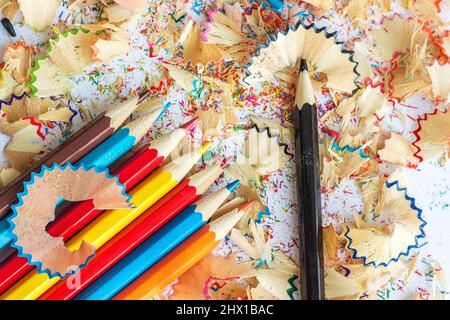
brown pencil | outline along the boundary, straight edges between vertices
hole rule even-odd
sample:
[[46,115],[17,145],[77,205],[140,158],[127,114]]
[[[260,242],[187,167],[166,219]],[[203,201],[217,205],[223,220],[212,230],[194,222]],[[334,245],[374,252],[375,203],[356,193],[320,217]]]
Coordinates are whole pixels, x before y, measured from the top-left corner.
[[50,166],[56,163],[62,165],[67,162],[74,163],[80,159],[103,141],[114,133],[131,114],[136,108],[138,104],[144,100],[147,95],[145,92],[138,97],[127,101],[103,113],[97,117],[86,126],[68,139],[62,144],[50,152],[28,171],[17,178],[4,188],[0,194],[0,219],[10,212],[10,207],[14,202],[17,197],[17,194],[21,192],[23,188],[23,182],[29,179],[32,172],[40,169],[43,165]]

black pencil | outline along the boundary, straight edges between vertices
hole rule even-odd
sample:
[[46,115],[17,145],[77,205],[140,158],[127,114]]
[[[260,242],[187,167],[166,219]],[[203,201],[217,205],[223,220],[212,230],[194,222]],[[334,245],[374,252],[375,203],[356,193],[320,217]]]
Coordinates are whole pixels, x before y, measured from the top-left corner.
[[1,23],[6,30],[12,37],[16,37],[16,33],[14,28],[10,20],[6,18],[2,18],[4,19],[1,19]]
[[325,299],[324,289],[323,258],[321,206],[320,168],[319,163],[319,151],[317,121],[317,110],[315,106],[306,104],[301,111],[297,110],[294,113],[294,118],[296,145],[297,197],[299,219],[300,247],[300,273],[301,295],[302,300],[320,300]]

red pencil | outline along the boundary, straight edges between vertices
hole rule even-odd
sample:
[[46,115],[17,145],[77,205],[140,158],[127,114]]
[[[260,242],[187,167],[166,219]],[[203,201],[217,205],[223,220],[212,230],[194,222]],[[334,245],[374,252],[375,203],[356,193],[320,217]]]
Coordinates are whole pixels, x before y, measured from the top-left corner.
[[[198,119],[194,119],[180,128],[176,129],[170,133],[159,138],[146,145],[112,172],[112,174],[118,176],[120,182],[126,185],[126,191],[133,187],[161,164],[196,123]],[[95,209],[91,200],[78,203],[71,206],[46,228],[49,234],[55,237],[61,237],[66,241],[68,240],[104,211]],[[16,251],[0,265],[0,295],[4,292],[17,281],[35,267],[28,264],[27,259],[22,257],[18,257]]]
[[189,178],[185,179],[174,189],[118,234],[100,249],[86,267],[81,270],[76,277],[76,286],[69,284],[73,281],[70,277],[60,282],[40,297],[39,300],[70,300],[112,267],[154,233],[184,209],[199,198],[212,184],[222,173],[228,163],[221,166],[217,165],[210,166]]

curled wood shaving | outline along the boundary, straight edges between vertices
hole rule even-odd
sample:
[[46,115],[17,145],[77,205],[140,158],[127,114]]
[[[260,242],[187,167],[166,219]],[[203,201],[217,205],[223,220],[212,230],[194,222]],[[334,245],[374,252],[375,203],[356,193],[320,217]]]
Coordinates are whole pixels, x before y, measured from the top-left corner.
[[50,277],[57,276],[63,277],[73,272],[79,267],[86,264],[87,260],[95,253],[95,247],[83,241],[78,250],[69,250],[61,237],[55,238],[45,231],[46,225],[55,218],[55,203],[61,198],[70,201],[83,201],[92,199],[94,206],[98,209],[130,208],[129,198],[124,191],[124,186],[118,183],[116,178],[112,178],[104,172],[98,172],[94,169],[75,168],[69,165],[61,167],[56,165],[50,169],[44,168],[41,174],[33,174],[31,181],[26,183],[23,193],[19,195],[19,202],[13,209],[14,213],[10,220],[14,237],[13,246],[19,250],[19,255],[25,257],[41,271],[47,273]]
[[130,49],[129,44],[129,35],[121,31],[115,26],[108,24],[102,25],[87,25],[82,28],[76,29],[68,29],[61,33],[54,39],[50,40],[50,46],[46,56],[36,59],[32,71],[33,80],[29,84],[33,96],[41,97],[60,96],[66,94],[71,88],[70,77],[81,74],[86,67],[95,61],[100,62],[106,62],[114,57],[128,53]]
[[379,156],[382,161],[393,164],[404,166],[408,165],[407,164],[415,162],[414,154],[415,150],[411,142],[410,142],[403,137],[403,135],[396,133],[391,133],[391,137],[385,141],[385,145],[384,148],[378,151]]
[[246,288],[242,283],[242,279],[253,278],[256,273],[255,269],[246,263],[237,263],[233,257],[225,258],[209,254],[188,271],[181,276],[173,287],[173,294],[168,298],[171,300],[235,300],[246,297]]
[[244,41],[245,37],[241,31],[240,25],[239,25],[225,14],[218,11],[214,11],[209,13],[210,20],[207,24],[207,28],[202,34],[202,38],[205,43],[220,45],[231,46],[236,45]]
[[255,127],[251,129],[250,128],[248,137],[244,146],[244,154],[245,158],[254,169],[258,175],[262,176],[269,175],[281,169],[283,169],[285,164],[292,156],[286,152],[285,146],[279,146],[278,137],[271,137],[267,129],[260,131]]
[[437,100],[450,101],[450,85],[448,80],[448,76],[450,73],[450,64],[440,65],[437,61],[432,65],[427,67],[431,79],[432,85],[432,91],[435,99]]
[[376,221],[385,221],[386,225],[375,224],[367,225],[361,222],[359,226],[349,225],[346,235],[350,242],[349,247],[354,253],[354,258],[360,258],[364,260],[364,264],[379,266],[387,266],[390,262],[395,262],[403,255],[407,255],[412,248],[418,245],[418,239],[424,236],[423,228],[426,223],[422,219],[421,214],[421,210],[416,207],[414,200],[407,195],[404,189],[400,189],[397,182],[390,184],[386,183],[383,188],[380,200],[377,209],[379,217]]
[[[286,34],[279,33],[277,39],[268,43],[267,47],[262,48],[257,55],[253,57],[252,62],[248,70],[250,75],[248,78],[249,83],[281,80],[291,84],[296,84],[305,72],[300,72],[301,60],[305,61],[309,71],[312,83],[305,83],[305,85],[313,87],[315,92],[323,85],[332,89],[349,93],[357,89],[355,82],[356,74],[354,73],[355,63],[351,61],[350,54],[343,52],[340,44],[336,43],[334,37],[327,37],[324,31],[320,32],[313,28],[306,29],[302,24],[299,24],[296,30],[287,30]],[[300,108],[304,105],[297,105]]]

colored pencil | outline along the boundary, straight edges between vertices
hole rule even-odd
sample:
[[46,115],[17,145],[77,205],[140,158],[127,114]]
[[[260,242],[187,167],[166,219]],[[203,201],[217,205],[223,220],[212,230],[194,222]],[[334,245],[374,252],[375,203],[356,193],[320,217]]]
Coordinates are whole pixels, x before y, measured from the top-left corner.
[[207,168],[184,180],[175,188],[144,213],[118,234],[98,251],[95,256],[86,267],[80,270],[77,276],[77,285],[73,286],[69,278],[61,281],[38,299],[43,300],[68,300],[74,297],[118,262],[180,212],[200,197],[222,173],[227,163],[221,166],[217,165],[209,166]]
[[167,104],[163,107],[155,108],[150,114],[140,117],[124,126],[110,137],[81,159],[77,164],[81,164],[87,168],[95,167],[101,169],[107,168],[135,146],[147,133],[151,127],[165,112],[171,104]]
[[320,300],[325,298],[325,289],[323,263],[321,205],[321,196],[319,154],[318,132],[317,123],[317,109],[315,105],[305,105],[301,111],[294,112],[294,122],[296,142],[296,161],[298,206],[300,243],[300,269],[301,289],[300,291],[302,300]]
[[[80,160],[76,163],[87,168],[95,167],[99,169],[104,169],[116,161],[138,143],[145,135],[153,124],[167,109],[169,105],[164,106],[166,107],[157,108],[150,114],[136,119],[120,129],[92,150]],[[0,242],[0,249],[7,245],[12,240],[9,233],[9,225],[5,220],[4,223],[0,224],[0,237],[4,242]],[[59,199],[57,204],[61,204],[64,199]],[[120,110],[120,115],[124,116],[123,110]]]
[[62,144],[53,150],[41,160],[30,170],[17,178],[10,184],[1,190],[0,197],[0,219],[10,212],[10,205],[16,201],[18,195],[23,189],[23,182],[29,180],[32,172],[39,171],[44,164],[49,167],[56,163],[63,165],[67,162],[74,163],[80,159],[103,141],[114,133],[138,106],[139,98],[134,98],[124,103],[112,108],[108,111],[100,115],[79,131],[68,139]]
[[236,209],[203,227],[178,246],[155,265],[148,270],[112,299],[117,300],[142,300],[152,298],[161,292],[166,286],[179,277],[213,250],[230,231],[233,227],[242,217],[244,213],[251,204],[249,203],[238,209]]
[[[176,159],[158,170],[148,177],[134,188],[130,193],[132,196],[133,209],[109,210],[104,213],[91,222],[88,226],[74,236],[66,245],[69,249],[74,250],[78,249],[82,241],[86,241],[95,247],[97,250],[135,219],[144,212],[178,184],[201,157],[209,147],[211,143],[207,143],[198,150]],[[36,299],[44,293],[59,281],[58,277],[49,278],[47,274],[33,270],[20,280],[1,296],[0,299],[13,300],[31,300]]]
[[[178,245],[203,226],[221,205],[226,200],[239,184],[239,181],[236,181],[226,187],[207,196],[202,198],[175,217],[163,227],[140,245],[128,255],[80,294],[74,299],[85,300],[105,300],[110,299],[143,273],[166,255]],[[141,226],[141,228],[146,228],[147,224]],[[130,233],[130,238],[134,235]]]
[[[197,117],[183,126],[159,138],[144,146],[137,152],[118,167],[110,173],[118,177],[120,182],[126,185],[126,191],[132,188],[149,174],[162,163],[197,122]],[[85,201],[71,205],[53,222],[48,225],[47,230],[49,234],[55,237],[61,237],[66,241],[69,239],[104,211],[97,210],[91,201]],[[33,266],[28,264],[27,260],[22,257],[18,257],[16,252],[0,265],[0,294],[4,292],[12,285],[28,272],[33,269]]]
[[282,11],[282,10],[285,6],[285,5],[284,1],[280,0],[267,0],[267,1],[272,8],[277,11]]

